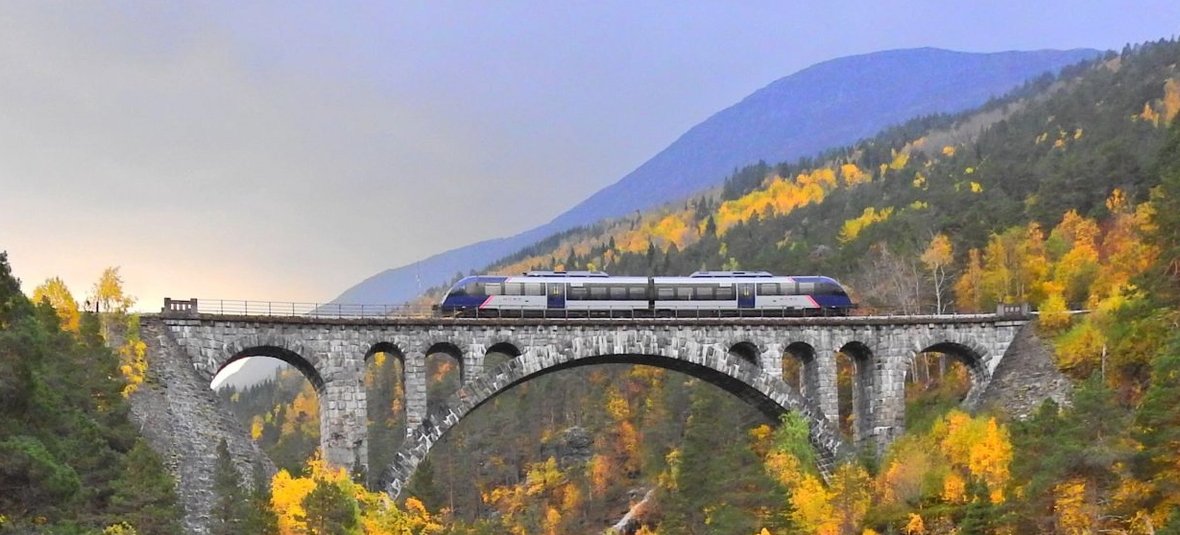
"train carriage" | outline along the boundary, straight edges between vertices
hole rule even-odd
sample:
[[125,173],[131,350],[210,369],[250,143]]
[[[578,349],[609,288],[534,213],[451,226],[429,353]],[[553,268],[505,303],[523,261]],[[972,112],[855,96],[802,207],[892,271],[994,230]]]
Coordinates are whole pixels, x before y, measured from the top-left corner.
[[843,288],[833,279],[820,276],[776,276],[766,272],[727,271],[723,272],[697,272],[687,277],[614,277],[602,272],[531,271],[519,277],[481,275],[463,278],[452,287],[438,307],[441,314],[464,316],[512,316],[647,317],[707,315],[765,315],[776,316],[834,314],[845,314],[854,306]]

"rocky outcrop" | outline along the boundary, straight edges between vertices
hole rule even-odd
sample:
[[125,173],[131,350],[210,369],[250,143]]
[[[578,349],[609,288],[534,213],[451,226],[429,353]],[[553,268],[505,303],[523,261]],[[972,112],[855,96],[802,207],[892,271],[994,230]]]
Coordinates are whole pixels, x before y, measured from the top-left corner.
[[1057,367],[1052,348],[1037,335],[1035,325],[1029,324],[1017,334],[1004,358],[999,364],[981,400],[981,406],[1005,413],[1017,419],[1023,419],[1035,412],[1045,399],[1052,399],[1060,404],[1068,404],[1072,391],[1072,383]]
[[141,325],[142,338],[148,346],[148,378],[130,398],[132,418],[151,447],[158,452],[177,482],[177,497],[184,510],[183,525],[187,533],[199,534],[208,533],[210,514],[214,500],[213,479],[219,441],[225,439],[234,462],[246,485],[252,482],[257,469],[268,476],[275,473],[274,465],[249,437],[245,429],[233,419],[231,410],[222,404],[205,379],[195,371],[187,354],[175,342],[168,331],[158,322],[146,318]]

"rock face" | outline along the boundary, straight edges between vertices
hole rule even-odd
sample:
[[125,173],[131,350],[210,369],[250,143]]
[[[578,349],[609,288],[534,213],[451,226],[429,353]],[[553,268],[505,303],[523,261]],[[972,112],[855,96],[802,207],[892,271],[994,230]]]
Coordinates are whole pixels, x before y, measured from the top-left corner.
[[217,445],[224,438],[245,486],[252,483],[256,469],[269,476],[275,473],[275,466],[248,436],[247,432],[232,416],[231,409],[224,406],[209,385],[209,380],[198,375],[187,356],[161,324],[145,321],[141,325],[143,339],[148,346],[148,378],[130,398],[131,416],[150,446],[159,454],[177,482],[177,497],[184,510],[183,525],[187,533],[202,534],[209,532],[210,513],[215,499],[213,485]]
[[593,457],[593,436],[584,428],[575,426],[566,429],[550,442],[542,447],[541,458],[553,457],[557,460],[558,466],[564,469],[574,466],[583,466]]
[[1069,403],[1073,387],[1070,380],[1059,371],[1051,348],[1038,336],[1034,327],[1030,325],[1020,332],[1011,345],[1008,354],[996,369],[989,386],[983,394],[981,403],[984,407],[995,408],[1017,419],[1023,419],[1034,413],[1044,400],[1051,399],[1062,405]]

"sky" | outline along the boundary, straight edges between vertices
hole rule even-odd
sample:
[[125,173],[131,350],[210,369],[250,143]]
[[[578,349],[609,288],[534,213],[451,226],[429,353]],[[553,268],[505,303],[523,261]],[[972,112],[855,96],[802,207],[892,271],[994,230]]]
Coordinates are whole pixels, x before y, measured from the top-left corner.
[[625,1],[516,2],[56,2],[15,0],[0,3],[0,244],[27,293],[50,276],[61,276],[81,302],[105,266],[119,266],[128,293],[139,298],[138,310],[158,311],[164,297],[324,302],[372,274],[476,241],[513,234],[540,225],[634,169],[700,121],[777,79],[823,60],[881,50],[927,46],[978,52],[1083,47],[1110,49],[1180,33],[1180,2],[891,2],[641,2]]

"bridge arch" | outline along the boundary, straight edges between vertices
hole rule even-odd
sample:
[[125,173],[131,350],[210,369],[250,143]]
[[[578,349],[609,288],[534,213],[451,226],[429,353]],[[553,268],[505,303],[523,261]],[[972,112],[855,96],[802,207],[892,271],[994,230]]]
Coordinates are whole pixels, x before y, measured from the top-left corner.
[[[798,384],[794,385],[805,399],[818,400],[821,386],[819,368],[816,358],[816,349],[810,343],[799,341],[791,341],[783,349],[780,365],[784,370],[784,380],[788,380],[786,371],[792,362],[797,369]],[[836,415],[825,414],[831,419]]]
[[872,436],[875,421],[874,404],[877,388],[875,377],[874,368],[879,365],[877,357],[867,343],[859,341],[849,341],[838,347],[838,353],[847,357],[852,363],[851,405],[852,437],[856,443],[861,444]]
[[761,368],[760,360],[760,356],[762,352],[758,345],[752,342],[743,340],[739,340],[731,343],[729,346],[729,353],[741,358],[743,360],[758,368]]
[[926,336],[915,341],[914,351],[909,357],[913,358],[922,353],[940,353],[946,355],[964,365],[968,372],[970,379],[970,387],[961,404],[966,408],[971,409],[975,408],[987,387],[991,376],[988,366],[990,356],[986,347],[968,336]]
[[681,372],[719,387],[741,399],[775,421],[788,411],[798,412],[808,420],[811,431],[810,440],[817,451],[822,474],[829,473],[842,446],[838,433],[819,412],[782,381],[765,373],[739,356],[729,354],[719,346],[705,346],[695,355],[680,355],[668,350],[651,353],[618,353],[579,356],[562,352],[539,350],[526,352],[524,356],[486,370],[483,377],[466,383],[443,406],[432,409],[418,428],[413,431],[392,465],[385,469],[380,479],[381,488],[396,497],[434,445],[455,425],[475,410],[516,386],[538,377],[563,370],[602,364],[643,364]]
[[297,369],[313,386],[317,394],[322,394],[325,387],[325,382],[313,360],[303,356],[301,353],[272,342],[245,341],[231,346],[229,350],[230,356],[223,361],[215,370],[210,378],[210,381],[232,363],[248,357],[268,357],[277,359],[286,363]]

